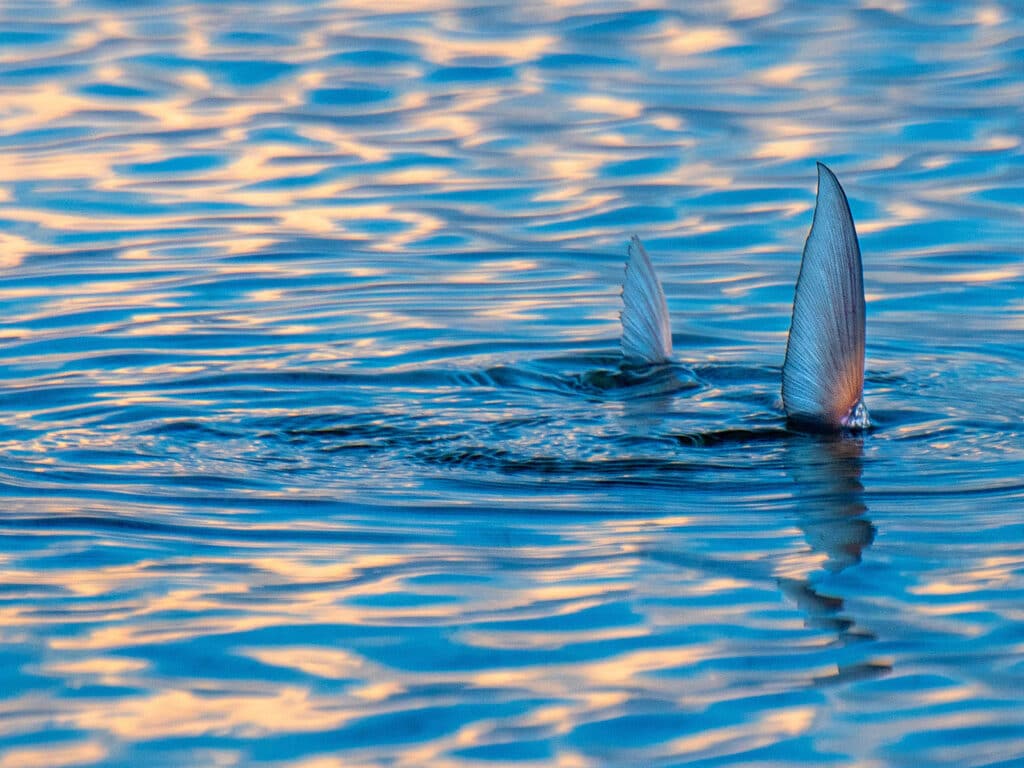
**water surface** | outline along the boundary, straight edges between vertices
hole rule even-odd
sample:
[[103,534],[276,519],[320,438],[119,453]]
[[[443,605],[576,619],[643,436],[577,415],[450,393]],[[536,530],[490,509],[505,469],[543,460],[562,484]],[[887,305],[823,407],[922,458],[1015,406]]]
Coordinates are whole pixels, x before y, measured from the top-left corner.
[[[1011,766],[1024,756],[1024,388],[1022,384],[1024,23],[1013,3],[866,2],[839,7],[767,1],[687,4],[327,3],[14,4],[0,10],[0,536],[0,766],[716,765]],[[845,185],[861,237],[868,305],[867,402],[878,428],[856,439],[787,434],[777,398],[792,292],[814,203],[815,159],[829,163]],[[678,360],[667,369],[621,371],[618,356],[618,288],[629,234],[642,237],[665,282]]]

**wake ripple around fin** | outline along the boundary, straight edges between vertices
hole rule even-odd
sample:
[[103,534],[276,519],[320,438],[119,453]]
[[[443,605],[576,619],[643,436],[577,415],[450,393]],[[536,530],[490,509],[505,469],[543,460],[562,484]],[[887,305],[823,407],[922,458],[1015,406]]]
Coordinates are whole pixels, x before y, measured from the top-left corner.
[[[596,365],[583,371],[566,371],[557,362],[535,361],[513,366],[496,366],[481,373],[494,387],[510,391],[549,393],[575,398],[582,397],[599,401],[620,400],[634,401],[652,397],[667,396],[699,389],[702,384],[691,370],[678,365],[668,364],[613,368]],[[596,360],[607,365],[615,360]]]
[[834,174],[819,162],[818,190],[813,222],[805,244],[794,300],[792,318],[783,370],[782,397],[787,416],[793,421],[804,426],[831,429],[851,428],[860,429],[868,426],[867,414],[863,404],[865,341],[865,306],[860,248],[846,196]]
[[680,446],[695,447],[703,447],[736,446],[754,444],[766,442],[773,443],[795,437],[800,434],[781,427],[766,427],[760,429],[748,428],[735,428],[705,431],[700,433],[680,434],[675,436],[676,441]]
[[623,308],[620,315],[622,327],[621,349],[626,362],[630,364],[658,364],[667,362],[672,353],[671,329],[666,300],[662,287],[651,262],[638,237],[632,236],[622,294]]

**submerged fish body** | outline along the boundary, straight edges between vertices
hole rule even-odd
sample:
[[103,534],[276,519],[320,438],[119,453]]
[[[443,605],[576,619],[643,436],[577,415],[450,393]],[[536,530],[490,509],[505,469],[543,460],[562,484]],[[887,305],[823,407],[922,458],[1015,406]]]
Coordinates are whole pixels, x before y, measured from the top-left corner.
[[[782,402],[789,422],[799,428],[834,431],[865,429],[871,425],[863,398],[865,346],[865,306],[861,258],[856,232],[846,196],[833,172],[818,162],[818,192],[812,224],[803,251],[800,272],[796,284],[790,329],[782,372]],[[622,354],[626,365],[665,364],[673,352],[666,299],[650,259],[637,237],[632,237],[622,294]]]

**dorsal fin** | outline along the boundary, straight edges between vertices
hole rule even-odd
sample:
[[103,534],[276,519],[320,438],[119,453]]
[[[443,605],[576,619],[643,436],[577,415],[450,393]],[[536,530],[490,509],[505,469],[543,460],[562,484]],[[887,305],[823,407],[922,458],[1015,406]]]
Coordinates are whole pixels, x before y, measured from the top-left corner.
[[672,352],[671,329],[665,295],[649,258],[638,237],[634,235],[631,239],[624,283],[622,292],[623,308],[620,314],[622,326],[621,350],[627,362],[654,364],[667,362]]
[[867,413],[863,404],[863,385],[865,346],[865,306],[860,248],[846,196],[834,174],[824,164],[818,163],[818,190],[813,222],[805,244],[799,276],[796,287],[782,380],[782,398],[787,415],[793,420],[830,428],[863,428],[868,426]]

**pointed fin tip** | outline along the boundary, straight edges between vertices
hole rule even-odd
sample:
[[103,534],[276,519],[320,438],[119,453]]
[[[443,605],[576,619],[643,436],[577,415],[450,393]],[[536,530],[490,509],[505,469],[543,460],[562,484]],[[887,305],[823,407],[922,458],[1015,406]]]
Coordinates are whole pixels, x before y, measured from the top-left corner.
[[816,165],[818,173],[818,187],[816,197],[816,208],[821,199],[823,193],[830,193],[839,197],[848,209],[848,201],[842,186],[834,172],[824,163],[817,161]]

